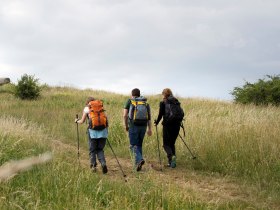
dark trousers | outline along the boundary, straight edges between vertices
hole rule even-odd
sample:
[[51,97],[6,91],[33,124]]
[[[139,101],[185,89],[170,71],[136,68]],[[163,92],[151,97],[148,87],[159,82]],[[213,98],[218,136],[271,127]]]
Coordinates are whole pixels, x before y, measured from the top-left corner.
[[163,125],[163,147],[167,155],[167,157],[170,164],[173,155],[176,155],[175,145],[177,137],[178,137],[180,129],[180,124],[174,124],[170,125]]
[[91,165],[95,167],[97,163],[96,162],[96,156],[101,164],[102,165],[106,165],[106,162],[104,154],[104,148],[106,144],[106,138],[92,139],[89,136],[89,152]]

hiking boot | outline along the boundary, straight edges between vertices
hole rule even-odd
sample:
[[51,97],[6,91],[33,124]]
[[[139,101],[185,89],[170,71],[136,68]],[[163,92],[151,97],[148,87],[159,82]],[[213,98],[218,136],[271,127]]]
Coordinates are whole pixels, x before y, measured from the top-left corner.
[[144,165],[145,161],[142,159],[138,164],[136,170],[139,171],[142,169],[142,165]]
[[171,168],[175,168],[176,166],[176,156],[174,156],[176,155],[172,156],[172,159],[170,164]]
[[95,168],[97,167],[97,163],[93,163],[95,164],[90,164],[90,168],[96,167]]
[[103,174],[106,174],[108,171],[106,164],[105,164],[103,165],[102,166],[102,170]]
[[92,172],[96,173],[94,172],[97,172],[97,167],[96,169],[97,164],[96,163],[94,164],[90,164],[90,170],[91,168]]
[[171,167],[171,164],[169,163],[168,162],[167,164],[163,166],[167,167]]

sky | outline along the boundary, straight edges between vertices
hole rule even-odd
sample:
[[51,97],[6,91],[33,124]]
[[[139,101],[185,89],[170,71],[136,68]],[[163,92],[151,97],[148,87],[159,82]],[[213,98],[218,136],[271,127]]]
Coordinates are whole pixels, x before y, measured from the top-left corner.
[[129,95],[131,90],[138,87],[143,95],[160,94],[164,88],[171,88],[174,95],[185,97],[193,97],[223,100],[232,100],[233,96],[229,93],[236,87],[242,87],[246,81],[253,83],[267,75],[280,75],[280,0],[274,0],[163,0],[0,0],[0,77],[9,77],[13,83],[17,83],[23,74],[33,75],[43,84],[48,84],[52,86],[68,86],[83,89],[87,88],[110,91]]

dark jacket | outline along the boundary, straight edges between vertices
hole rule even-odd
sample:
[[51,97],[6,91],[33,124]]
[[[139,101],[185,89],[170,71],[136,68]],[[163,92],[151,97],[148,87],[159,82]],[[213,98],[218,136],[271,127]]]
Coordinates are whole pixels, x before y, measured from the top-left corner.
[[[160,102],[159,107],[159,111],[158,116],[155,122],[156,124],[157,125],[161,120],[163,117],[162,125],[165,125],[163,126],[167,125],[165,117],[165,105],[167,102],[168,101],[172,103],[177,103],[179,102],[178,99],[174,98],[176,97],[170,96],[168,98],[163,100],[163,101]],[[177,124],[180,125],[180,123]]]

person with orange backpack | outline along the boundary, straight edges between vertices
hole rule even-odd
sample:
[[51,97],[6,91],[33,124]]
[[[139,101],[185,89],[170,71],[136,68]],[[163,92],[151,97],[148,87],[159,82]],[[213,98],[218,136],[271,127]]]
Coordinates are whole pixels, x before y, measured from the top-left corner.
[[76,118],[74,123],[83,124],[87,118],[89,123],[88,130],[89,147],[90,163],[90,168],[95,172],[97,167],[97,163],[96,159],[98,158],[99,161],[101,165],[103,174],[106,174],[108,171],[106,163],[106,161],[104,153],[104,148],[106,144],[106,141],[108,137],[108,122],[103,105],[103,103],[101,100],[97,100],[92,97],[89,97],[86,102],[86,105],[83,111],[83,114],[81,119]]

